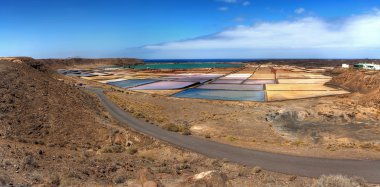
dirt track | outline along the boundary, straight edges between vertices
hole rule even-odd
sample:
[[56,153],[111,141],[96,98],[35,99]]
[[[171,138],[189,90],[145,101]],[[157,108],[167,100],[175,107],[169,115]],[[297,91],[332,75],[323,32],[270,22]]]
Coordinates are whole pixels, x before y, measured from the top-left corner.
[[326,159],[292,156],[265,152],[241,148],[210,141],[191,136],[184,136],[179,134],[166,131],[160,128],[139,120],[133,117],[129,114],[125,112],[109,100],[103,93],[101,89],[97,89],[91,88],[90,90],[100,98],[101,102],[114,118],[131,128],[139,132],[152,136],[180,147],[184,148],[212,157],[223,159],[242,164],[253,166],[258,165],[266,169],[282,173],[304,176],[317,177],[323,174],[344,174],[350,176],[358,176],[363,177],[370,182],[376,183],[380,183],[380,161],[376,160],[355,160],[333,159]]

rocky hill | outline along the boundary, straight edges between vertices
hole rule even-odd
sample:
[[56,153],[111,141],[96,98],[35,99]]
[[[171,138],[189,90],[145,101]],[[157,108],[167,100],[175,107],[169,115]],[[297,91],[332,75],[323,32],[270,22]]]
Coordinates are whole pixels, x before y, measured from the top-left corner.
[[380,106],[380,71],[369,71],[365,70],[347,69],[338,68],[332,71],[335,75],[330,83],[344,88],[356,93],[359,98],[359,103],[366,105],[371,105]]
[[[46,69],[40,65],[24,63],[21,61],[2,61],[0,67],[0,71],[2,75],[0,78],[0,109],[1,113],[0,128],[0,133],[1,137],[18,140],[24,142],[33,142],[55,146],[90,147],[98,146],[103,128],[99,125],[101,120],[97,117],[100,113],[97,103],[86,94],[80,91],[76,88],[54,78],[51,74],[42,72]],[[86,133],[86,137],[82,136]]]

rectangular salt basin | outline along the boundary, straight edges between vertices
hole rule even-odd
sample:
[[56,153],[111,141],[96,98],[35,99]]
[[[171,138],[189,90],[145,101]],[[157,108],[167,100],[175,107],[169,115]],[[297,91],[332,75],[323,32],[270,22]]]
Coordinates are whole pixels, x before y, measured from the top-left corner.
[[92,75],[103,76],[109,76],[113,74],[104,73],[96,72],[95,72],[91,74],[94,74]]
[[196,84],[199,82],[188,82],[170,81],[159,81],[161,82],[157,82],[144,85],[135,87],[134,88],[130,88],[130,90],[166,90],[179,89],[191,86]]
[[322,84],[266,84],[266,90],[281,91],[332,91],[337,90],[337,89],[326,86]]
[[276,74],[277,79],[300,79],[304,78],[303,79],[307,78],[305,75],[301,74]]
[[241,101],[265,101],[265,93],[262,91],[247,91],[225,90],[215,90],[201,89],[191,88],[193,89],[188,89],[182,92],[175,94],[174,97],[185,98],[210,99],[208,100],[222,100]]
[[170,76],[166,76],[161,78],[168,79],[174,79],[185,78],[188,76],[182,75],[174,75]]
[[91,77],[98,76],[91,73],[83,73],[78,75],[81,77]]
[[201,75],[191,75],[186,77],[191,78],[203,78],[201,79],[206,78],[204,79],[208,78],[213,79],[213,78],[217,78],[222,76],[224,75],[218,74],[219,75],[215,74],[203,74]]
[[253,74],[254,75],[249,78],[250,79],[256,80],[259,79],[273,79],[277,78],[275,76],[275,74],[255,74],[257,73]]
[[135,90],[135,92],[138,92],[150,94],[155,94],[165,96],[169,96],[179,92],[183,90],[182,89],[178,89],[176,90]]
[[177,75],[179,75],[187,77],[191,77],[196,78],[201,77],[214,78],[219,77],[225,75],[223,74],[216,74],[208,73],[210,74],[202,73],[196,73],[198,74],[192,73],[184,73],[180,74]]
[[315,79],[313,78],[318,79],[332,79],[332,77],[323,75],[311,74],[306,74],[304,75],[308,78]]
[[174,79],[174,81],[185,82],[195,82],[204,83],[212,79],[204,79],[190,78],[181,78],[179,79]]
[[118,79],[112,79],[110,80],[98,81],[102,83],[107,83],[121,81],[127,80],[128,79],[120,78]]
[[268,80],[262,79],[261,80],[259,79],[255,80],[251,79],[247,80],[242,84],[275,84],[276,82],[276,81],[272,79]]
[[216,90],[214,89],[221,90],[241,90],[254,91],[258,91],[263,90],[264,85],[251,85],[233,84],[205,84],[198,87],[196,88],[201,89],[207,89]]
[[239,79],[241,80],[237,79],[219,79],[214,81],[211,83],[216,84],[240,84],[245,80],[243,79]]
[[128,88],[142,85],[150,83],[156,82],[159,80],[151,79],[128,79],[130,80],[125,80],[121,81],[111,82],[107,83],[107,84],[123,88]]
[[273,73],[271,69],[258,69],[260,70],[256,70],[254,74],[272,74]]
[[278,79],[278,83],[281,84],[295,84],[293,83],[300,84],[323,84],[328,82],[332,79]]
[[328,96],[344,94],[348,94],[350,92],[342,90],[337,90],[339,91],[267,91],[267,100],[270,101],[280,101],[284,100],[297,99],[310,98],[317,97]]
[[245,80],[249,77],[222,77],[218,79],[225,80]]
[[103,76],[87,77],[81,77],[84,79],[89,80],[100,81],[109,80],[122,78],[121,76],[117,76],[111,75],[109,76]]
[[247,78],[251,76],[253,74],[230,74],[224,77],[226,77],[235,78],[233,77],[243,78]]

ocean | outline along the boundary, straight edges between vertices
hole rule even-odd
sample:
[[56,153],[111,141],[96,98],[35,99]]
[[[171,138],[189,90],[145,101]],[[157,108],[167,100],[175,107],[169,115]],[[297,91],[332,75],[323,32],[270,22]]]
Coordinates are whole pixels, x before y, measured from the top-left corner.
[[228,62],[226,63],[241,62],[253,62],[258,60],[260,59],[144,59],[143,61],[146,63],[221,63]]

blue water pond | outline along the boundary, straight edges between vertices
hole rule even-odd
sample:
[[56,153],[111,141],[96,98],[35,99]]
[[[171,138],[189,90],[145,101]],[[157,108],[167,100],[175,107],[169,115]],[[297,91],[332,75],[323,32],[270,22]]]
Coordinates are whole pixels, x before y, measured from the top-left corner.
[[226,90],[218,90],[200,89],[192,88],[173,95],[174,97],[183,98],[195,98],[199,99],[220,100],[241,101],[265,101],[265,92],[263,91],[248,91]]

